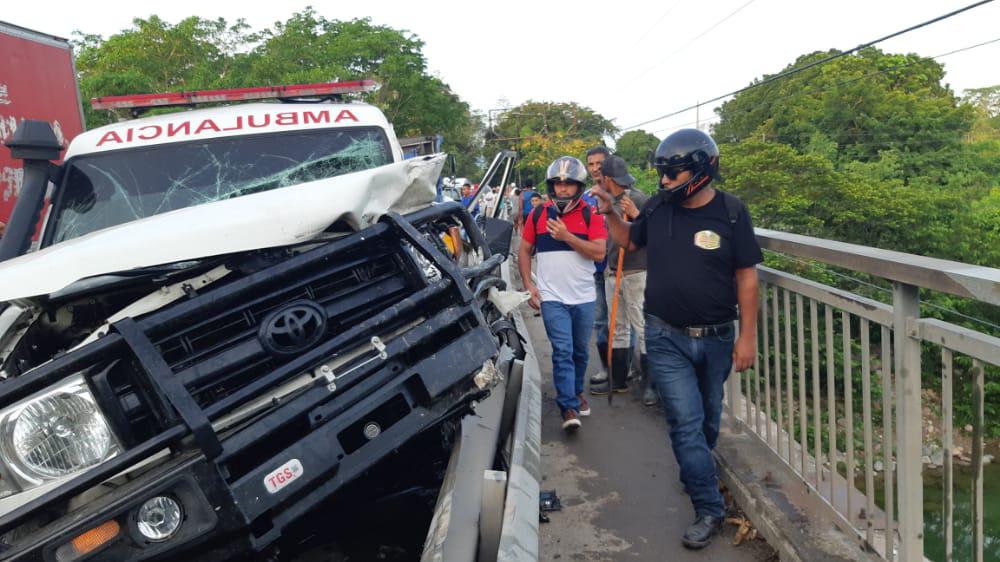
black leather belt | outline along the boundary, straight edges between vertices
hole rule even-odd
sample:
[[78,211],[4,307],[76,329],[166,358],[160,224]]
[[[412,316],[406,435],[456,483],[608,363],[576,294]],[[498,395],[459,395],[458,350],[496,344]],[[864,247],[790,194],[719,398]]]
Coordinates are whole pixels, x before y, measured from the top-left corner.
[[704,338],[710,336],[727,336],[733,333],[736,328],[734,319],[720,324],[703,324],[699,326],[676,326],[667,323],[654,316],[650,315],[645,318],[655,318],[655,322],[667,329],[673,332],[684,335],[690,338]]
[[668,327],[675,331],[692,338],[697,338],[713,336],[729,336],[735,329],[734,322],[730,321],[725,323],[709,325],[698,325],[682,327],[664,323]]

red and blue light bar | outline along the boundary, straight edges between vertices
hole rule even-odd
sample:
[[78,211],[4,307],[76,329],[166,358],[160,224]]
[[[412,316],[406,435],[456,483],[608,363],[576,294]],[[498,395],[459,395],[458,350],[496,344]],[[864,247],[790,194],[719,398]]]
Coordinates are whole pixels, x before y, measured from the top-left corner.
[[354,81],[293,85],[194,91],[186,92],[108,96],[92,98],[91,104],[94,109],[120,109],[192,105],[203,103],[236,102],[283,98],[310,97],[319,97],[351,93],[373,92],[379,88],[380,84],[373,80],[360,80]]

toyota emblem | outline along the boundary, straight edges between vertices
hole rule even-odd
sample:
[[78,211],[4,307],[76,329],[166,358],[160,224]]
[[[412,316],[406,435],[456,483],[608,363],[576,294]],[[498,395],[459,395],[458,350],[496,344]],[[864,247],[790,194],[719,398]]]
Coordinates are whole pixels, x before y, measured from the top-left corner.
[[316,345],[323,337],[326,331],[327,318],[324,310],[318,303],[308,300],[299,300],[291,303],[274,311],[263,319],[259,333],[259,339],[262,345],[268,352],[278,355],[288,355],[300,353]]

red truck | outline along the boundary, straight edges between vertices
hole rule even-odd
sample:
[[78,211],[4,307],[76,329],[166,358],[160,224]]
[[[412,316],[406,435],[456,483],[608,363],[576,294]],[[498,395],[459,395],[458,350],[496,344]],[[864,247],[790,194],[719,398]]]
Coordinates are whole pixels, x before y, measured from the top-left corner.
[[[71,46],[67,40],[0,21],[0,142],[6,142],[21,121],[26,119],[43,120],[50,123],[58,140],[64,147],[77,135],[83,131],[83,116]],[[0,222],[6,224],[14,207],[23,177],[20,161],[12,159],[8,150],[0,150]]]

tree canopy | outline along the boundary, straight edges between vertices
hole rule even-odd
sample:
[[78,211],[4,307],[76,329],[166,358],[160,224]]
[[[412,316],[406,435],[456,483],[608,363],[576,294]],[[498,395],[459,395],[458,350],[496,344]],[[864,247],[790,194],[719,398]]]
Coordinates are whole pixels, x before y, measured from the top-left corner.
[[[789,145],[800,151],[825,147],[837,162],[877,161],[885,150],[905,153],[901,160],[901,171],[907,174],[928,170],[934,164],[947,164],[945,154],[962,143],[974,117],[973,107],[961,103],[952,91],[943,84],[944,67],[936,61],[913,54],[887,54],[875,48],[870,48],[744,92],[723,104],[717,111],[721,119],[714,129],[718,142],[731,143],[753,136]],[[786,72],[799,68],[835,53],[831,51],[804,55],[780,72]]]
[[[769,227],[908,252],[960,260],[990,260],[988,253],[962,253],[965,220],[975,208],[980,217],[990,217],[990,204],[981,202],[1000,184],[999,128],[990,121],[996,109],[997,90],[986,88],[972,91],[964,101],[943,84],[944,68],[936,61],[916,55],[889,54],[870,48],[738,94],[717,110],[720,119],[712,132],[722,147],[723,174],[727,187],[744,197],[755,211],[758,223]],[[801,57],[781,72],[797,68],[832,54],[819,52]],[[975,125],[981,135],[970,135]],[[978,261],[996,267],[998,262]]]
[[546,168],[551,161],[562,155],[571,155],[582,159],[587,149],[597,145],[603,145],[603,137],[613,135],[617,130],[611,121],[591,109],[572,102],[546,102],[528,101],[499,115],[493,127],[486,132],[486,152],[501,148],[515,149],[520,153],[522,174],[538,181],[542,179]]
[[624,159],[629,166],[639,170],[649,169],[651,165],[650,155],[655,151],[660,142],[659,138],[652,134],[640,129],[636,130],[628,131],[622,134],[616,141],[616,154]]
[[[308,8],[269,29],[254,31],[241,19],[232,24],[223,19],[209,20],[191,16],[174,25],[156,16],[133,20],[133,27],[105,39],[96,35],[77,35],[77,65],[83,97],[187,90],[319,82],[368,78],[378,80],[383,87],[364,99],[383,110],[400,136],[443,134],[446,150],[459,156],[459,173],[472,174],[479,154],[477,139],[479,123],[468,106],[445,82],[429,73],[423,51],[424,42],[409,32],[373,24],[368,18],[347,21],[329,20]],[[114,114],[95,112],[88,107],[84,109],[88,126],[95,127],[115,120]]]

